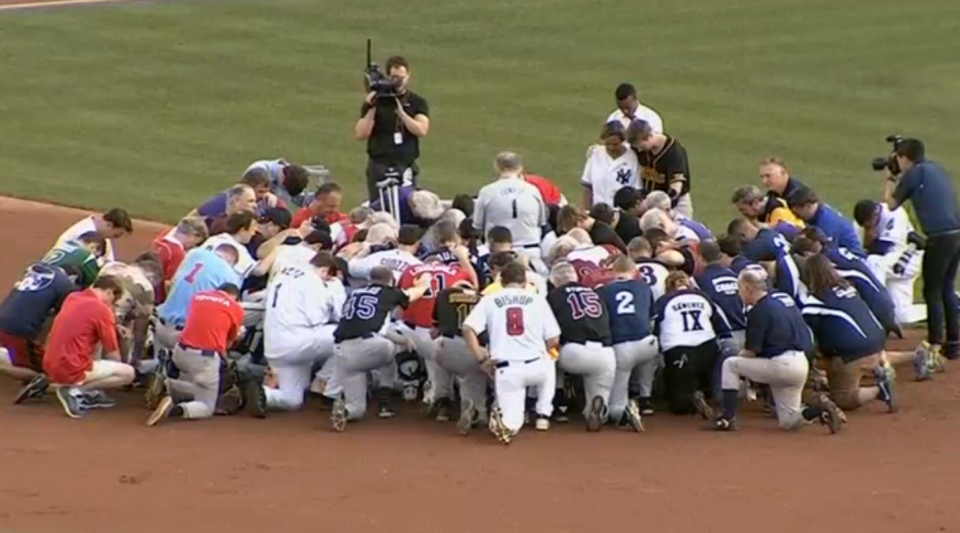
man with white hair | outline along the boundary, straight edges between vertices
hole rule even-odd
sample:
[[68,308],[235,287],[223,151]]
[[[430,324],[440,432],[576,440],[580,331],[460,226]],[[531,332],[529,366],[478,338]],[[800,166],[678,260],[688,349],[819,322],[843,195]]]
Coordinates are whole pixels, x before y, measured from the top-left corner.
[[485,235],[495,226],[503,226],[510,230],[515,248],[522,250],[536,260],[540,259],[540,244],[544,228],[547,224],[547,208],[538,189],[523,179],[523,166],[520,156],[511,152],[502,152],[495,158],[495,168],[500,179],[481,188],[476,202],[473,220],[474,228]]
[[648,210],[653,209],[658,209],[662,211],[673,221],[678,225],[678,236],[684,238],[695,241],[708,240],[713,240],[714,236],[707,226],[702,223],[684,215],[672,208],[672,203],[668,194],[662,191],[652,191],[644,201],[645,206]]
[[[556,287],[549,294],[547,299],[561,329],[559,366],[563,371],[583,377],[586,405],[583,413],[586,420],[588,431],[599,431],[608,416],[610,396],[615,377],[616,359],[612,346],[608,311],[601,297],[594,290],[579,283],[577,271],[570,263],[560,262],[551,268],[550,281]],[[537,429],[544,429],[542,419],[537,420]],[[562,377],[558,375],[558,383],[562,383]]]
[[[436,237],[436,230],[437,224],[432,224],[423,235],[421,241],[425,253],[433,253],[440,250],[441,246]],[[451,208],[444,211],[437,222],[449,222],[453,223],[455,227],[459,228],[462,222],[466,219],[466,215],[458,209]]]

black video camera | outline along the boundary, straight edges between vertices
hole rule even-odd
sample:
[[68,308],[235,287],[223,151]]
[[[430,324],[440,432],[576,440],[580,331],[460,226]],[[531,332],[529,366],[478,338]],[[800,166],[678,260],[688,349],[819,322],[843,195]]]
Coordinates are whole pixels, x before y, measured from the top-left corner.
[[896,176],[900,174],[901,170],[896,159],[896,151],[900,144],[905,139],[900,135],[891,135],[886,137],[886,142],[891,143],[893,149],[890,155],[885,157],[874,158],[872,161],[872,167],[874,171],[881,171],[888,168],[892,175]]
[[364,72],[366,92],[374,92],[376,101],[392,104],[394,99],[400,96],[402,88],[402,81],[392,77],[386,73],[377,65],[372,62],[372,39],[367,39],[367,53],[366,66]]

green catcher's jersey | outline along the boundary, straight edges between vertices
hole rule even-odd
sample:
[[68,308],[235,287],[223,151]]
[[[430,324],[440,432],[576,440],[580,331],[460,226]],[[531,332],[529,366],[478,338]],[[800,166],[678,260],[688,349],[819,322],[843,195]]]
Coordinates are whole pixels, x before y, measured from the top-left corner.
[[76,281],[77,286],[83,289],[92,285],[99,275],[100,267],[94,254],[77,241],[68,241],[55,246],[44,256],[40,262],[60,267],[78,274]]

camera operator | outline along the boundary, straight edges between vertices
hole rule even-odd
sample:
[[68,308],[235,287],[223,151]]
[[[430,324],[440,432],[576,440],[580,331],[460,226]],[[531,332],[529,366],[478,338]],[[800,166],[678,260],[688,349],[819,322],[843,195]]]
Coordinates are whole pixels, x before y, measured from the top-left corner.
[[940,164],[925,160],[925,146],[919,139],[904,139],[895,143],[895,150],[887,166],[884,201],[892,212],[909,199],[913,201],[914,209],[922,230],[928,238],[922,265],[923,292],[927,307],[929,348],[936,356],[944,346],[943,355],[950,359],[960,358],[960,305],[954,287],[960,261],[960,207],[951,178]]
[[391,169],[403,176],[403,184],[414,184],[419,171],[416,162],[419,156],[419,139],[427,135],[430,129],[429,108],[425,99],[409,90],[410,71],[408,62],[402,57],[395,56],[388,59],[386,66],[387,75],[398,84],[396,96],[390,97],[379,96],[376,91],[369,92],[362,106],[361,115],[354,128],[357,140],[367,140],[368,165],[366,170],[368,196],[371,203],[378,198],[377,183],[383,180]]

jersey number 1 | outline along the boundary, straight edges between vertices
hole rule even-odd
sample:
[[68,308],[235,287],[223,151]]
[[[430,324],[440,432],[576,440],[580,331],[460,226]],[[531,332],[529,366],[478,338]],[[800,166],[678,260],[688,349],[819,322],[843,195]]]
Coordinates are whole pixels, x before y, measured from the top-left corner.
[[189,283],[194,283],[196,279],[197,274],[201,271],[204,265],[201,261],[193,265],[191,270],[184,279]]

